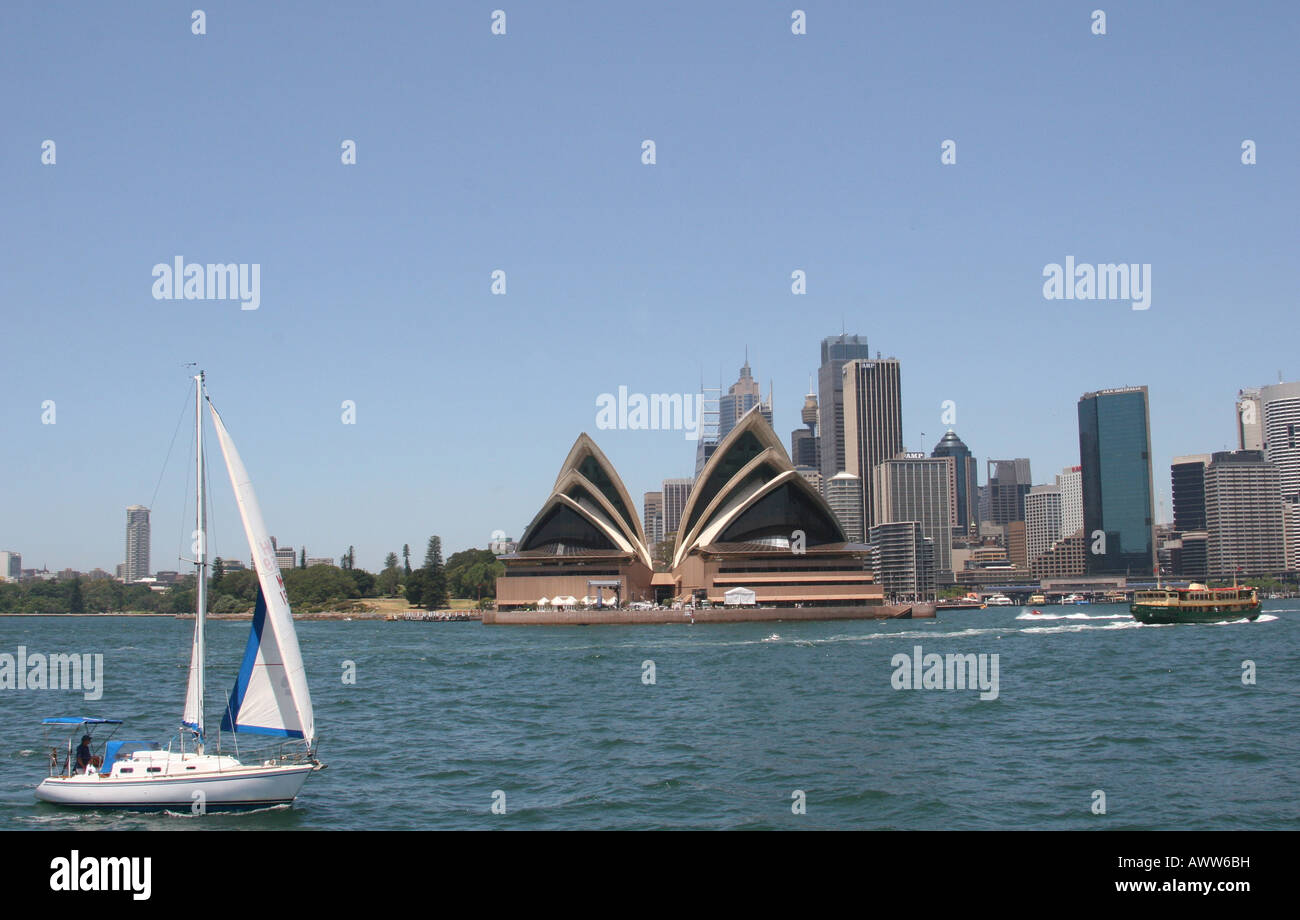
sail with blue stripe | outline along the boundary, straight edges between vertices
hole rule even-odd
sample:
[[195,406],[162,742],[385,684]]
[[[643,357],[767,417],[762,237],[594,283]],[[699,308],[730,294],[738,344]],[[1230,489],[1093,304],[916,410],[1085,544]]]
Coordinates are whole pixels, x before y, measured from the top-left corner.
[[246,470],[216,409],[209,405],[258,576],[259,593],[248,645],[222,720],[222,729],[306,740],[309,747],[315,745],[314,718],[302,658],[285,589],[274,550]]

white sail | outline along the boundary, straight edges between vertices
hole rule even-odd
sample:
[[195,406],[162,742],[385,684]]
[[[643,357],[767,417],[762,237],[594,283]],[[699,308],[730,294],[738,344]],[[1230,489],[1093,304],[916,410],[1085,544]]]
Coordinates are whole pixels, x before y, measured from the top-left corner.
[[206,509],[204,489],[206,478],[202,410],[204,395],[204,376],[201,371],[195,378],[196,387],[195,408],[196,432],[196,481],[197,485],[196,518],[196,584],[197,604],[188,682],[181,725],[195,731],[200,752],[204,739],[205,680],[204,676],[206,596]]
[[195,731],[201,739],[204,732],[202,706],[202,662],[203,650],[201,632],[201,621],[196,616],[195,632],[192,649],[189,677],[182,719],[182,725]]
[[209,405],[259,579],[259,597],[248,648],[222,722],[224,729],[305,739],[310,747],[314,742],[314,718],[303,664],[285,589],[274,552],[247,472],[215,408]]

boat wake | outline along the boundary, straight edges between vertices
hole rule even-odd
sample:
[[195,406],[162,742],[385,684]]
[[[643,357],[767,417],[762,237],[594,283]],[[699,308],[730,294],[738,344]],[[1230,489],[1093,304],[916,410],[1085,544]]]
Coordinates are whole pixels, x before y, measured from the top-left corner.
[[235,816],[240,817],[257,814],[289,810],[292,806],[288,803],[283,803],[262,807],[215,810],[201,814],[197,814],[191,811],[175,811],[168,809],[164,809],[159,813],[167,817],[182,818],[200,818],[209,819],[217,817]]
[[1035,613],[1027,611],[1018,615],[1016,620],[1046,621],[1044,620],[1106,620],[1131,618],[1131,614],[1105,614],[1093,615],[1085,613],[1058,614],[1052,613]]

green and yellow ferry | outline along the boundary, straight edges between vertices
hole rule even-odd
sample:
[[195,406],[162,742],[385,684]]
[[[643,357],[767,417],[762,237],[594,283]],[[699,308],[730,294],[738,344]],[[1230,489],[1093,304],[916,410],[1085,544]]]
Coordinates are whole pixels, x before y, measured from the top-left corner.
[[1185,588],[1162,588],[1136,592],[1130,610],[1134,618],[1143,623],[1159,624],[1178,623],[1209,623],[1242,618],[1253,620],[1260,616],[1261,606],[1256,587],[1209,588],[1202,584],[1194,583]]

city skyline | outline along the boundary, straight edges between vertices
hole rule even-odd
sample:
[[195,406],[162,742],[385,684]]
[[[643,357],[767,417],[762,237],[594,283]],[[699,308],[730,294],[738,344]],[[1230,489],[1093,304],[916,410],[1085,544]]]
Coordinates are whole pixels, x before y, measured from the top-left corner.
[[[1300,191],[1284,178],[1300,129],[1280,100],[1294,70],[1286,4],[1270,4],[1275,30],[1207,4],[1189,4],[1174,30],[1160,10],[1127,9],[1098,37],[1085,14],[1019,3],[993,9],[811,11],[807,35],[791,36],[786,12],[757,16],[744,4],[652,11],[576,3],[562,15],[512,10],[509,36],[493,39],[478,10],[398,9],[377,33],[336,9],[309,16],[236,4],[214,16],[206,36],[154,10],[25,9],[0,42],[13,74],[10,140],[0,147],[11,242],[0,253],[7,305],[0,413],[0,544],[54,568],[114,568],[120,556],[122,508],[139,503],[153,510],[153,567],[170,571],[187,540],[183,438],[157,489],[193,360],[209,373],[213,398],[233,419],[270,526],[331,557],[355,544],[359,566],[378,569],[385,553],[441,533],[448,550],[485,545],[496,529],[518,535],[549,479],[554,451],[580,430],[591,433],[638,495],[693,470],[681,431],[596,431],[596,397],[624,386],[641,393],[695,392],[700,380],[730,380],[745,345],[762,382],[772,381],[775,430],[796,429],[821,340],[846,330],[904,365],[903,446],[927,453],[950,426],[979,458],[1027,457],[1040,472],[1078,465],[1075,401],[1096,388],[1149,386],[1157,521],[1170,520],[1170,460],[1235,447],[1237,392],[1300,376],[1287,339],[1256,330],[1288,327],[1295,305],[1288,246]],[[1044,299],[1043,266],[1072,260],[1151,264],[1149,310],[1121,301]],[[154,298],[152,268],[176,260],[260,265],[259,305]],[[225,483],[214,483],[215,552],[246,558]],[[148,97],[170,114],[168,131],[124,114],[125,101]],[[1250,347],[1222,347],[1235,314]],[[53,66],[31,34],[47,36],[60,53]],[[437,113],[416,113],[411,98],[439,98]],[[356,165],[340,163],[340,143],[356,141]],[[1258,163],[1242,164],[1242,140],[1258,143]],[[1182,355],[1215,356],[1189,375]],[[57,162],[41,163],[43,140],[57,142]],[[956,142],[956,164],[940,163],[944,140]],[[643,140],[656,141],[655,165],[641,162]],[[491,293],[496,270],[508,274],[507,294]],[[227,68],[235,48],[258,67]],[[1152,69],[1152,59],[1196,64]],[[1145,105],[1123,105],[1139,86]]]
[[[1170,462],[1162,469],[1153,465],[1152,471],[1155,494],[1161,497],[1161,508],[1156,510],[1155,524],[1172,526],[1175,522],[1175,505],[1173,499],[1173,475],[1179,462],[1191,459],[1190,457],[1172,457]],[[89,566],[57,563],[53,569],[48,569],[48,561],[42,561],[42,569],[54,572],[66,569],[87,572],[97,569],[111,571],[116,566],[124,565],[124,562],[110,563],[99,561]],[[225,544],[231,551],[225,553],[223,558],[238,559],[247,555],[246,548],[241,552],[241,544],[239,540],[242,535],[237,534],[233,543]],[[144,528],[147,537],[149,529],[148,520],[152,509],[138,505],[127,506],[128,517],[134,512],[143,512],[145,521]],[[152,574],[152,570],[165,571],[180,569],[184,571],[184,559],[177,558],[171,566],[160,564],[153,566],[148,574]],[[689,483],[693,477],[673,477],[661,480],[657,484],[661,487],[656,491],[662,496],[664,487],[671,482]],[[471,544],[464,546],[454,546],[448,551],[452,552],[473,547],[485,549],[492,540],[490,533],[480,544]],[[1059,473],[1048,482],[1032,482],[1033,487],[1059,488]],[[401,541],[413,545],[422,545],[428,535],[420,535],[408,540]],[[359,564],[358,567],[378,571],[382,566],[378,561],[371,565]],[[380,559],[389,552],[400,551],[401,543],[394,548],[384,550],[379,554]],[[1289,393],[1291,387],[1298,385],[1287,383],[1281,385],[1283,391]],[[326,557],[313,556],[314,559],[329,558],[336,562],[338,555],[332,554]],[[1121,391],[1131,388],[1125,387],[1105,388],[1102,392],[1113,390]],[[641,509],[639,507],[638,515],[644,525],[648,526]],[[905,450],[887,459],[901,459],[903,454],[909,451]],[[1010,461],[986,460],[990,466],[995,463],[1010,463]],[[1067,472],[1072,468],[1078,469],[1078,462],[1066,465]],[[143,554],[148,557],[153,547],[146,545]],[[221,548],[214,546],[214,555],[222,555]],[[987,474],[980,486],[982,490],[988,483]],[[521,532],[526,527],[526,523],[516,528],[516,532]],[[906,387],[901,389],[904,403],[906,399]],[[295,544],[295,552],[303,548],[304,544]],[[340,548],[340,553],[347,549],[350,543]],[[1287,451],[1285,459],[1290,460],[1291,452]],[[17,553],[22,556],[25,552],[18,548]],[[642,493],[648,497],[652,492],[647,491]],[[1152,428],[1156,428],[1153,413]],[[1204,454],[1205,460],[1209,461],[1209,454]],[[1092,395],[1084,393],[1080,398]],[[1069,534],[1061,533],[1062,539]],[[1225,448],[1225,450],[1233,450],[1238,448]],[[1161,482],[1166,483],[1161,489]],[[1030,460],[1032,466],[1032,458],[1023,458]],[[904,424],[907,419],[904,413]],[[665,500],[661,496],[660,503]]]

